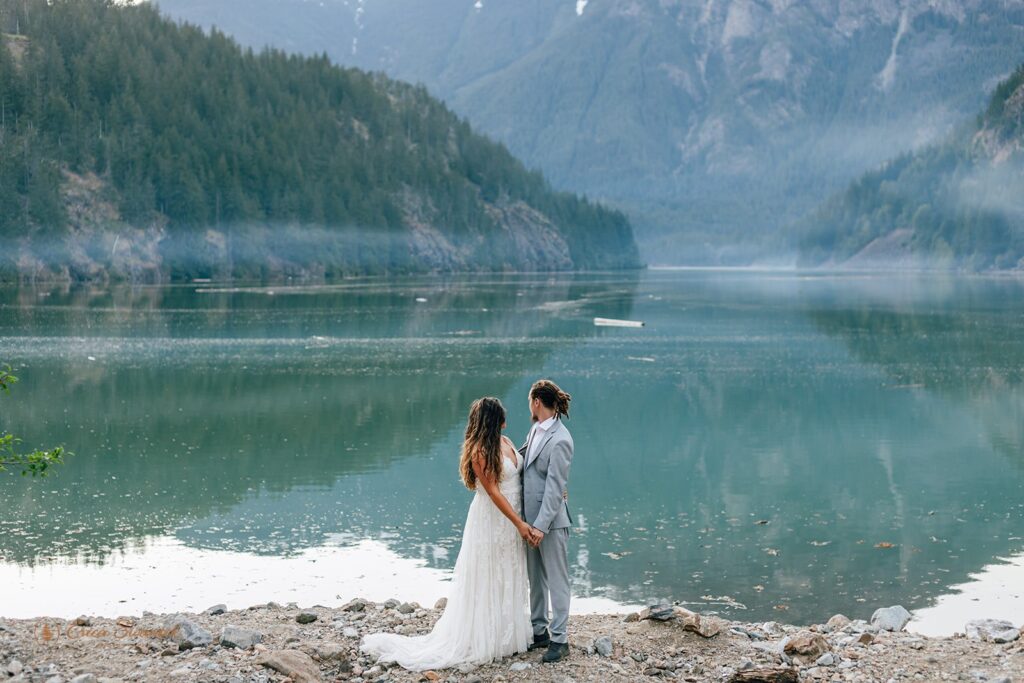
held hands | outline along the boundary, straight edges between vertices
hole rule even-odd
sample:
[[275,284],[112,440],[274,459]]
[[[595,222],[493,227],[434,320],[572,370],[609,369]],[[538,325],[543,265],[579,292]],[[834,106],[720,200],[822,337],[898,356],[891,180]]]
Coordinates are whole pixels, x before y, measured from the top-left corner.
[[519,532],[521,536],[527,543],[533,547],[538,547],[544,536],[543,532],[523,522],[519,526]]

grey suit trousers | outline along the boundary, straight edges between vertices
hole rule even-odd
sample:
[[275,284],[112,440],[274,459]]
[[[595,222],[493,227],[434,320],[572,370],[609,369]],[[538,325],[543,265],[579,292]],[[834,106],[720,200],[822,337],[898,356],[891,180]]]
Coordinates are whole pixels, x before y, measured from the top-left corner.
[[[549,628],[551,640],[557,643],[567,643],[567,630],[570,602],[570,594],[567,548],[570,531],[569,527],[553,528],[545,536],[538,549],[528,545],[527,554],[527,566],[530,583],[531,619],[534,635],[542,635]],[[551,607],[551,617],[549,625],[548,610],[549,595]]]

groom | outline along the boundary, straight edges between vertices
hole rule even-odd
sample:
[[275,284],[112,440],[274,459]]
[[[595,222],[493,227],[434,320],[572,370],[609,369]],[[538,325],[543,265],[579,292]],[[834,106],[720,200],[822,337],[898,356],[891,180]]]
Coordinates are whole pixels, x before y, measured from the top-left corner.
[[[548,380],[539,380],[530,388],[529,403],[533,424],[526,443],[519,451],[526,463],[522,471],[524,519],[531,527],[527,560],[534,641],[529,650],[547,647],[542,660],[549,663],[557,662],[568,655],[567,628],[570,600],[567,544],[572,520],[565,500],[567,483],[573,452],[573,441],[568,429],[562,424],[561,417],[568,416],[570,395]],[[552,615],[549,623],[548,612],[549,595]]]

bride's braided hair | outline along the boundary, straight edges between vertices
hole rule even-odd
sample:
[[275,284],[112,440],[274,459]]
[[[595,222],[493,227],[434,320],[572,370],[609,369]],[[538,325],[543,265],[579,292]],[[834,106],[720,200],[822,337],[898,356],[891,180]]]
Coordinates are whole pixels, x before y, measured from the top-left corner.
[[539,399],[545,407],[554,410],[556,416],[563,416],[568,417],[569,411],[569,404],[571,400],[571,396],[560,388],[552,381],[544,379],[536,382],[532,385],[529,395],[531,399]]
[[471,490],[476,490],[477,478],[473,466],[473,458],[478,457],[482,460],[483,472],[496,481],[500,481],[502,473],[501,430],[506,420],[506,411],[498,398],[485,397],[475,400],[470,408],[460,460],[460,475],[465,486]]

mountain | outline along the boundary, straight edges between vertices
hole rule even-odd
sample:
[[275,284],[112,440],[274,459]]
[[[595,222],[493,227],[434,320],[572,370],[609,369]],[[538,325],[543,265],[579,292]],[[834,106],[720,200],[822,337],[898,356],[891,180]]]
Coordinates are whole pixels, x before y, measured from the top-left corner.
[[499,139],[530,166],[540,168],[557,188],[585,192],[629,212],[646,258],[654,263],[712,261],[745,262],[789,245],[782,230],[861,174],[894,155],[939,140],[980,108],[996,83],[1011,74],[1024,46],[1024,0],[718,0],[564,0],[559,2],[468,0],[159,0],[162,12],[227,31],[245,44],[310,53],[326,52],[335,61],[422,83],[482,131]]
[[897,158],[853,182],[846,191],[833,197],[802,225],[800,245],[803,262],[814,265],[948,267],[972,270],[1024,269],[1024,65],[995,89],[987,108],[973,124],[964,127],[942,143]]
[[340,274],[434,270],[581,269],[633,267],[639,264],[630,226],[624,215],[573,195],[553,191],[540,173],[529,171],[502,146],[480,135],[422,88],[332,64],[325,56],[299,57],[272,50],[253,53],[221,34],[166,20],[150,5],[127,5],[109,0],[0,0],[0,239],[0,270],[9,276],[54,273],[67,277],[207,277],[221,275]]

